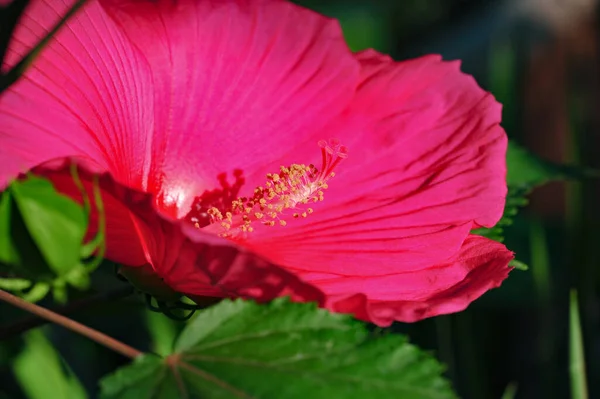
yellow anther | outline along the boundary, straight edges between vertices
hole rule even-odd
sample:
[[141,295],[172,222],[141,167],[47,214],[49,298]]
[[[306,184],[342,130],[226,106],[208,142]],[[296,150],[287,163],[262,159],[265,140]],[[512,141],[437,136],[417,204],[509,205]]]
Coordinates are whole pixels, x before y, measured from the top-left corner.
[[[347,155],[347,149],[336,140],[325,141],[321,140],[319,144],[322,156],[322,165],[320,170],[312,164],[292,164],[288,166],[281,166],[278,173],[267,173],[265,185],[254,188],[250,197],[239,197],[231,202],[231,208],[226,210],[213,207],[209,208],[207,212],[212,223],[218,222],[225,231],[218,233],[222,236],[229,237],[235,237],[240,231],[246,233],[253,231],[252,223],[258,221],[264,226],[287,225],[285,218],[304,218],[313,213],[313,208],[304,208],[306,204],[319,202],[324,200],[324,192],[328,187],[327,181],[335,175],[333,170]],[[293,210],[290,216],[288,209]]]

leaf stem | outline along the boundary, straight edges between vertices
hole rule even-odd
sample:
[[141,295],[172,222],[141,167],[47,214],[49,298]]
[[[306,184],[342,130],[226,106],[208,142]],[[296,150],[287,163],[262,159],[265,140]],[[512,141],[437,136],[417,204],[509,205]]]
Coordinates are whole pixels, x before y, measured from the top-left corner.
[[[100,294],[84,298],[80,300],[74,301],[65,306],[58,307],[50,310],[59,314],[64,315],[76,312],[85,309],[89,309],[106,302],[123,298],[133,294],[134,290],[130,285],[126,287],[121,287],[111,291],[100,293]],[[48,323],[48,320],[35,316],[30,316],[4,326],[0,326],[0,341],[7,339],[13,336],[19,335],[31,329],[36,328]]]
[[127,345],[109,336],[73,320],[32,303],[27,302],[5,291],[0,290],[0,300],[31,313],[86,337],[128,358],[136,358],[144,353]]

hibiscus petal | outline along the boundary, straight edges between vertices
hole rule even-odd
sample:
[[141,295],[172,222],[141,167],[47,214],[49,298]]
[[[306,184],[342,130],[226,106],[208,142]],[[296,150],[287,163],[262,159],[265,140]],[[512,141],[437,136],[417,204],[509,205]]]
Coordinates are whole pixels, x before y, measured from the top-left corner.
[[[233,297],[251,298],[263,301],[286,295],[297,301],[316,301],[323,304],[322,292],[299,279],[296,275],[261,258],[229,241],[194,228],[189,224],[172,218],[158,210],[152,196],[126,187],[115,181],[108,172],[99,176],[102,199],[106,210],[106,232],[107,258],[130,267],[150,265],[166,284],[178,292],[192,296]],[[59,191],[81,201],[81,193],[75,185],[66,163],[37,167],[34,171],[51,179]],[[79,167],[79,173],[88,196],[92,195],[92,173],[84,167]],[[92,230],[96,229],[96,214],[91,222]]]
[[375,122],[368,127],[372,134],[363,136],[359,142],[361,154],[367,161],[354,163],[344,173],[336,189],[345,183],[362,193],[377,193],[366,198],[372,201],[401,196],[404,226],[437,223],[456,224],[472,220],[478,226],[493,226],[502,216],[506,192],[506,169],[505,158],[507,142],[506,134],[499,124],[501,119],[501,106],[491,95],[480,88],[472,77],[459,71],[460,62],[442,62],[439,56],[429,56],[398,63],[373,51],[357,54],[363,66],[363,80],[353,104],[353,112],[369,115]]
[[249,172],[296,150],[297,146],[307,141],[317,142],[313,135],[347,106],[358,81],[359,65],[347,48],[338,23],[288,2],[274,0],[258,1],[182,0],[175,3],[169,0],[142,1],[104,0],[100,2],[145,56],[150,64],[156,91],[155,103],[156,143],[154,151],[159,166],[154,185],[165,208],[174,207],[178,216],[184,216],[195,196],[219,186],[217,175],[239,169]]
[[433,316],[462,311],[473,301],[492,288],[498,287],[507,276],[511,268],[507,265],[514,256],[501,244],[486,238],[471,235],[465,242],[459,253],[449,262],[416,273],[399,273],[394,275],[366,278],[301,274],[302,278],[323,290],[327,298],[326,307],[336,312],[351,313],[362,319],[371,321],[381,326],[388,326],[394,321],[413,322]]
[[323,203],[315,204],[313,213],[304,220],[292,220],[286,227],[261,231],[249,235],[246,246],[272,260],[298,270],[361,276],[383,275],[404,271],[420,270],[445,261],[455,254],[472,228],[480,225],[491,226],[501,217],[506,195],[505,168],[506,135],[500,125],[500,106],[489,93],[484,92],[471,77],[459,72],[458,63],[442,62],[436,55],[398,63],[371,51],[357,55],[363,66],[362,82],[351,106],[345,113],[347,126],[355,126],[339,137],[349,150],[349,156],[336,170],[336,176],[329,181]]
[[[146,150],[152,127],[153,100],[151,78],[148,67],[143,59],[95,1],[90,1],[63,26],[37,58],[21,79],[0,96],[0,190],[19,173],[48,160],[65,156],[78,156],[112,173],[125,183],[142,189]],[[5,70],[17,63],[30,49],[42,39],[71,6],[74,0],[33,0],[20,20],[8,50]]]

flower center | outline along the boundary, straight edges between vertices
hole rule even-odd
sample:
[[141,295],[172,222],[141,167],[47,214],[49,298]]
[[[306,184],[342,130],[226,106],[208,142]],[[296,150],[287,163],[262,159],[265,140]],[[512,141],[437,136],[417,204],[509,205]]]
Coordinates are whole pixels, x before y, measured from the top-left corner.
[[197,199],[189,215],[185,218],[199,228],[213,232],[223,237],[230,238],[244,237],[247,233],[251,233],[258,224],[266,226],[287,226],[288,220],[308,217],[313,211],[309,204],[324,201],[324,192],[328,187],[328,181],[335,176],[334,170],[341,161],[347,157],[348,151],[336,138],[328,141],[322,140],[318,142],[322,156],[322,164],[320,169],[311,164],[293,164],[287,167],[281,166],[279,172],[266,174],[266,184],[255,188],[251,197],[238,197],[239,190],[244,183],[241,171],[234,171],[235,183],[231,186],[223,174],[218,177],[222,188],[206,192]]

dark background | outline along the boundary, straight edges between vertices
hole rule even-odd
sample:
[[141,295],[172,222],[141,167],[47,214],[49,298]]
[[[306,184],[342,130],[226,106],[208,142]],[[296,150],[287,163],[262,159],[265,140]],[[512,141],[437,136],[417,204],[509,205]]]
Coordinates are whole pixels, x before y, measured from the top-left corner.
[[[492,92],[504,106],[504,127],[510,137],[546,159],[600,168],[600,127],[599,114],[600,40],[599,13],[595,0],[306,0],[299,3],[341,20],[348,41],[353,51],[373,47],[399,60],[429,53],[440,53],[447,59],[463,59],[463,71],[473,74],[481,85]],[[409,335],[412,341],[432,352],[447,365],[447,375],[462,398],[569,398],[568,325],[569,289],[576,288],[579,294],[590,397],[600,399],[600,183],[590,180],[582,182],[554,183],[538,189],[530,196],[531,202],[507,231],[506,245],[517,253],[517,258],[530,266],[528,271],[515,270],[501,288],[487,294],[460,314],[435,318],[411,325],[397,324],[392,329]],[[115,301],[94,297],[90,300],[97,304],[82,311],[70,310],[73,317],[138,348],[165,352],[181,324],[145,310],[143,302],[133,296]],[[89,392],[96,392],[98,379],[126,361],[95,344],[60,328],[44,327],[44,331],[67,361],[63,366],[72,369]],[[20,334],[33,322],[24,314],[0,304],[0,398],[23,397],[17,382],[26,383],[22,376],[15,379],[15,360],[32,342],[31,336]],[[96,286],[111,286],[117,297],[127,292],[106,267],[95,279]]]

